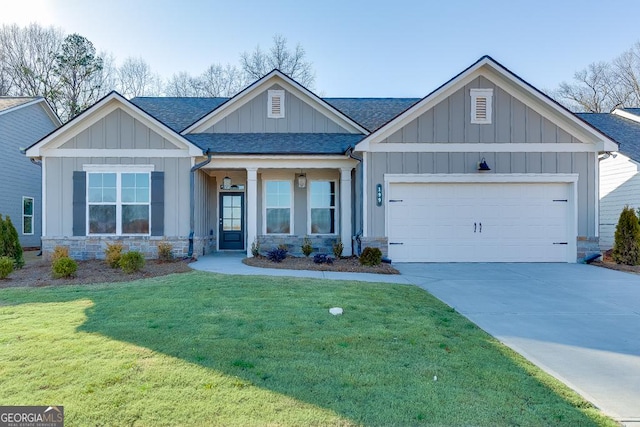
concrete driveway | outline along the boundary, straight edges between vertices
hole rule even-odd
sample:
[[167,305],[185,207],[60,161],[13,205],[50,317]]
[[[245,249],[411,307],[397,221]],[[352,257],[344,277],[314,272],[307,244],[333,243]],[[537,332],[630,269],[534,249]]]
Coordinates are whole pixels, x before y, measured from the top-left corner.
[[454,308],[493,336],[569,386],[610,416],[627,425],[640,425],[640,276],[579,264],[480,264],[394,264],[408,281],[424,289]]

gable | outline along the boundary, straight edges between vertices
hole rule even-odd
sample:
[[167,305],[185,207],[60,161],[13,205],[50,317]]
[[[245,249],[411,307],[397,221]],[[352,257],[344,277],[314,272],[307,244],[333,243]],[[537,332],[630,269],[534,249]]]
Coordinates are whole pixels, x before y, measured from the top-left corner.
[[59,146],[59,149],[119,149],[123,150],[134,149],[180,149],[176,144],[163,137],[158,133],[120,108],[117,108]]
[[[420,142],[435,143],[576,143],[580,141],[560,127],[485,77],[480,75],[458,90],[380,142],[405,143],[415,143]],[[493,95],[491,99],[492,107],[490,124],[476,124],[471,121],[472,105],[470,94],[473,89],[492,89]]]
[[[340,125],[280,85],[275,84],[258,94],[250,101],[229,114],[213,125],[205,129],[202,133],[351,133],[352,130]],[[269,118],[268,109],[268,92],[275,90],[284,90],[284,101],[283,118]]]
[[[489,57],[485,56],[420,101],[386,125],[369,135],[356,147],[355,151],[452,151],[510,151],[617,151],[617,144],[607,136],[581,120],[569,111]],[[487,93],[487,99],[491,104],[484,109],[484,99],[482,114],[490,114],[489,120],[472,116],[472,96],[480,93]],[[492,148],[486,144],[496,144]]]
[[202,150],[158,120],[136,106],[114,91],[107,95],[81,114],[28,148],[26,152],[27,157],[37,158],[45,156],[72,157],[190,157],[202,155]]
[[[331,105],[276,69],[269,74],[248,87],[212,112],[184,130],[181,134],[198,133],[343,133],[368,134],[367,130]],[[269,91],[282,91],[284,98],[281,111],[276,115],[268,114],[269,98]]]

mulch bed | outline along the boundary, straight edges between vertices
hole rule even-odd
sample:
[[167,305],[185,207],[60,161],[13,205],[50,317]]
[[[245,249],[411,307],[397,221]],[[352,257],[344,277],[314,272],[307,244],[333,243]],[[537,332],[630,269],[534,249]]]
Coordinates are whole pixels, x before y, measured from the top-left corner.
[[333,260],[333,264],[315,264],[312,257],[288,257],[279,263],[273,262],[262,256],[258,257],[246,258],[242,261],[247,265],[255,267],[266,268],[301,270],[328,271],[369,273],[384,274],[399,274],[398,270],[391,266],[391,264],[383,263],[377,266],[370,267],[361,265],[357,257],[350,257]]
[[37,257],[34,253],[25,252],[26,265],[22,268],[11,273],[8,278],[0,279],[0,288],[17,287],[33,287],[90,284],[110,282],[123,282],[146,278],[168,275],[174,273],[180,273],[192,271],[187,261],[160,262],[156,260],[147,260],[143,269],[136,273],[128,274],[117,268],[111,268],[102,260],[96,260],[78,261],[78,268],[75,277],[54,279],[51,273],[51,262],[41,257]]
[[640,265],[630,266],[622,264],[618,264],[613,260],[612,255],[612,249],[611,249],[603,253],[602,261],[597,261],[592,263],[592,265],[610,269],[632,273],[636,274],[640,274]]

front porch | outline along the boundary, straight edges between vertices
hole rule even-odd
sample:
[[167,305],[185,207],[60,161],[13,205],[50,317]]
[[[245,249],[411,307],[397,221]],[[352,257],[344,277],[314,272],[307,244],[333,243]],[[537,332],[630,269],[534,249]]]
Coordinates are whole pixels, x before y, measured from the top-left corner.
[[283,244],[293,256],[302,256],[301,248],[304,238],[308,236],[316,253],[332,253],[333,244],[341,241],[344,245],[343,256],[352,255],[352,239],[354,227],[355,194],[355,168],[358,162],[347,155],[289,159],[277,158],[237,158],[215,159],[195,172],[195,183],[194,196],[195,202],[194,253],[199,254],[221,251],[243,251],[249,257],[253,256],[251,247],[257,245],[262,254]]

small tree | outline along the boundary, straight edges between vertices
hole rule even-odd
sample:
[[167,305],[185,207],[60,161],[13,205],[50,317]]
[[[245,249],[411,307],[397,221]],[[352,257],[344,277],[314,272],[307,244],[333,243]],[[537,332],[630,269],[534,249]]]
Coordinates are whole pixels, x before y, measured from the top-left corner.
[[4,220],[0,214],[0,256],[6,256],[12,258],[14,261],[14,266],[21,269],[24,265],[23,251],[19,239],[17,231],[13,225],[9,216],[6,216]]
[[618,223],[616,227],[614,244],[612,256],[616,263],[628,265],[636,265],[640,264],[640,224],[635,212],[631,207],[625,206],[620,215]]

